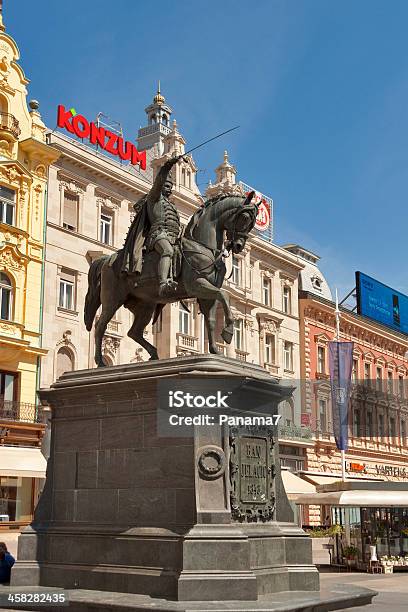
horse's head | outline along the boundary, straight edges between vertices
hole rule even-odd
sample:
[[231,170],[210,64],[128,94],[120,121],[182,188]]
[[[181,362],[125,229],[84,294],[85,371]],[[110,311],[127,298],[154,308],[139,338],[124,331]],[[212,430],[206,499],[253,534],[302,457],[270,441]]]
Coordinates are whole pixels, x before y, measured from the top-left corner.
[[226,247],[235,254],[240,253],[245,246],[249,234],[255,225],[258,209],[258,205],[251,203],[252,199],[256,192],[251,191],[242,203],[237,208],[234,213],[228,221],[225,226],[227,240]]

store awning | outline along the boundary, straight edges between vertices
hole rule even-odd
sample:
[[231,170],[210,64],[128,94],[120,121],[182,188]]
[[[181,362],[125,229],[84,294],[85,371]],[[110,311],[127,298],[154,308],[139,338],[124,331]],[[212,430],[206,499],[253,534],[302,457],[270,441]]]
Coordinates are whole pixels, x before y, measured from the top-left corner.
[[45,478],[46,469],[47,463],[45,458],[39,448],[30,448],[12,447],[0,446],[0,476],[24,477]]
[[316,492],[316,490],[314,486],[291,472],[287,470],[282,470],[281,474],[284,487],[289,500],[296,498],[300,494],[312,494]]
[[309,482],[315,485],[331,484],[335,482],[341,481],[341,476],[327,475],[328,476],[323,475],[311,474],[304,473],[302,476]]
[[292,497],[292,500],[298,504],[307,505],[320,505],[343,506],[366,507],[408,507],[408,490],[360,490],[357,489],[353,490],[323,492],[312,494],[299,494]]

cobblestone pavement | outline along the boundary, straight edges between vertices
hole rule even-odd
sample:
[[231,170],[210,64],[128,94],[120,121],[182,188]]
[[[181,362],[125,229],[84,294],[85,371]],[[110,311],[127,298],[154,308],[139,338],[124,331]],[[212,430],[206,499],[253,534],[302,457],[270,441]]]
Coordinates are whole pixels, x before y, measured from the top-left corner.
[[360,573],[329,572],[320,574],[321,581],[321,585],[330,586],[337,584],[352,584],[372,589],[380,593],[373,600],[373,604],[360,607],[348,608],[349,612],[367,610],[367,612],[408,612],[408,576],[407,572],[399,572],[384,575]]

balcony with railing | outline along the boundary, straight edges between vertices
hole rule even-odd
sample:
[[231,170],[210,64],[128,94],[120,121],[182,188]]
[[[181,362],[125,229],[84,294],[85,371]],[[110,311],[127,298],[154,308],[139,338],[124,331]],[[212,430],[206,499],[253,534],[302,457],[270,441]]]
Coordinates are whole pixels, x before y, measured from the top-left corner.
[[34,404],[9,401],[0,399],[0,421],[15,421],[31,423],[43,423],[43,408]]
[[[110,335],[121,336],[121,332],[120,325],[121,327],[121,322],[116,320],[111,320],[107,325],[106,332],[104,332],[108,335]],[[97,323],[101,316],[97,316],[96,319],[96,323]]]
[[186,354],[199,353],[198,346],[198,337],[193,336],[179,332],[178,332],[176,336],[177,346],[177,354],[181,355]]
[[19,122],[14,115],[0,111],[0,136],[4,137],[7,140],[17,140],[21,133],[19,126]]
[[46,427],[44,420],[44,415],[43,408],[34,404],[0,400],[0,445],[29,446],[40,446]]

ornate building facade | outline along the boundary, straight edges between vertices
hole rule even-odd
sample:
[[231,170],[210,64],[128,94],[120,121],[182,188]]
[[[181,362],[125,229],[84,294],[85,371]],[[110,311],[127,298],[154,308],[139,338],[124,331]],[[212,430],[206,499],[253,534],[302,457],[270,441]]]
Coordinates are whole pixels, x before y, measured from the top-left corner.
[[42,344],[43,267],[47,177],[49,165],[57,159],[58,153],[45,143],[45,126],[38,111],[38,103],[32,100],[27,107],[27,79],[18,63],[19,51],[16,42],[6,33],[0,14],[0,514],[4,522],[30,520],[35,494],[35,476],[44,477],[45,462],[38,447],[44,431],[37,403],[36,392],[39,380],[40,359],[47,353]]
[[[340,340],[354,342],[352,389],[349,417],[349,447],[346,453],[347,479],[408,481],[408,390],[407,386],[408,364],[408,337],[402,334],[341,307],[340,330]],[[329,484],[341,478],[341,458],[334,441],[330,391],[328,352],[328,341],[336,339],[335,304],[315,292],[301,291],[299,302],[301,329],[302,413],[302,422],[310,427],[313,433],[313,440],[305,449],[305,461],[299,473],[313,484]],[[319,506],[309,506],[303,519],[305,523],[320,524],[327,515],[328,510]]]

